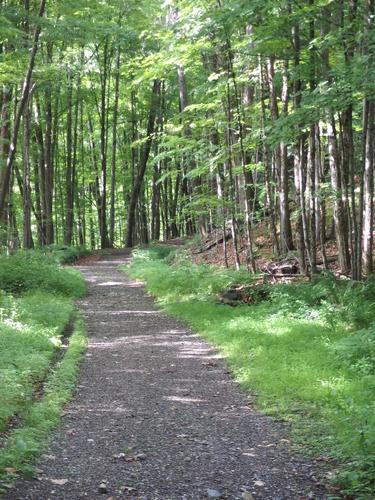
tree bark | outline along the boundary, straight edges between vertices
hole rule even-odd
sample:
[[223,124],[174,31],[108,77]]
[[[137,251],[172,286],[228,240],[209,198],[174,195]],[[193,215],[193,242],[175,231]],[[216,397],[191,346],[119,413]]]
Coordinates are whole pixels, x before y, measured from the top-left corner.
[[126,247],[132,247],[134,243],[135,224],[136,214],[136,208],[144,177],[150,152],[152,142],[160,96],[160,89],[161,85],[159,80],[155,80],[153,84],[150,106],[146,137],[146,141],[143,147],[139,167],[138,173],[134,181],[134,184],[131,195],[128,212],[127,222]]
[[[0,220],[3,219],[11,176],[12,169],[16,152],[19,129],[22,115],[30,94],[32,76],[35,64],[35,61],[38,49],[38,44],[41,31],[41,26],[39,25],[35,28],[32,48],[23,87],[21,98],[17,109],[13,126],[10,148],[1,182],[0,191]],[[46,0],[41,0],[38,16],[39,20],[44,16]]]
[[116,180],[116,164],[117,142],[117,131],[118,113],[119,93],[120,71],[120,61],[121,57],[120,53],[120,49],[118,49],[116,61],[115,76],[114,101],[113,107],[112,140],[111,176],[111,183],[110,206],[109,240],[110,247],[113,247],[115,238],[115,202]]
[[34,248],[31,226],[31,209],[32,205],[31,198],[30,171],[30,114],[29,103],[27,103],[23,115],[23,180],[22,184],[23,188],[22,196],[23,202],[23,248],[27,249]]

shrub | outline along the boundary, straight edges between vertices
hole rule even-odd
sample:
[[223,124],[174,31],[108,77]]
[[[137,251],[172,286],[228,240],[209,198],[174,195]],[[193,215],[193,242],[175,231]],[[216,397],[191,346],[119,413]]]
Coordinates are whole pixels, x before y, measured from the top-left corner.
[[85,246],[77,246],[55,245],[50,245],[45,247],[41,251],[43,254],[53,258],[57,263],[64,264],[70,264],[76,261],[81,257],[90,253]]
[[58,266],[52,259],[37,252],[25,252],[21,251],[11,256],[0,256],[0,289],[12,294],[18,295],[33,290],[40,290],[72,297],[81,297],[85,292],[85,286],[82,278],[78,271],[70,269],[64,269]]
[[360,330],[336,343],[334,346],[337,356],[349,367],[356,372],[366,375],[375,375],[375,322],[368,329]]

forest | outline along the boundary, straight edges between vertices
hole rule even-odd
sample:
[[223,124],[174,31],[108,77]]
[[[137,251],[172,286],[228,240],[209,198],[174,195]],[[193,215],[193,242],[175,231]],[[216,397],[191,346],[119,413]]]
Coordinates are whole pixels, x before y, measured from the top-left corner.
[[[112,446],[123,422],[112,430],[118,394],[99,393],[110,378],[115,387],[135,389],[132,419],[149,388],[138,366],[139,380],[123,374],[101,375],[122,356],[131,367],[133,360],[126,335],[138,335],[142,369],[155,362],[155,379],[144,411],[152,423],[163,376],[182,369],[184,356],[175,355],[169,368],[162,354],[157,362],[146,335],[161,343],[166,334],[164,324],[180,319],[222,354],[231,374],[260,411],[291,427],[292,444],[312,457],[310,478],[301,475],[291,491],[284,477],[279,484],[285,498],[375,498],[375,348],[374,207],[375,131],[375,0],[0,0],[0,495],[7,492],[20,474],[33,477],[33,468],[68,401],[75,393],[81,360],[86,387],[94,387],[92,417],[108,396],[110,416],[98,433],[113,432],[107,440]],[[181,467],[192,474],[192,498],[276,498],[277,487],[256,475],[242,491],[232,482],[226,495],[224,485],[195,485],[194,454]],[[60,462],[62,472],[40,480],[40,490],[31,490],[29,498],[50,498],[45,479],[71,498],[106,493],[123,496],[124,490],[112,490],[98,464],[88,489],[70,490],[74,482]],[[137,498],[181,498],[185,491],[158,484],[151,471],[144,484],[128,486]],[[119,466],[148,468],[148,456],[125,443],[121,449],[110,450],[114,476]],[[82,419],[65,432],[87,456],[74,466],[84,478],[91,456]],[[193,366],[200,388],[205,388],[218,361],[210,359]],[[277,455],[276,466],[293,466],[294,447],[290,456]],[[141,280],[160,308],[156,311],[151,307],[137,280]],[[164,416],[164,426],[175,425],[173,405]],[[238,435],[230,435],[225,445],[230,456]],[[223,393],[221,416],[231,406]],[[178,341],[168,336],[169,357]],[[96,368],[88,379],[86,369],[95,358]],[[177,439],[187,440],[187,429],[181,428]],[[180,339],[179,322],[169,330]],[[235,430],[230,418],[223,434]],[[25,498],[22,485],[13,498]],[[185,358],[194,358],[194,345]],[[157,446],[163,451],[164,433]],[[171,375],[164,385],[175,383]],[[226,463],[219,466],[230,473]]]
[[340,271],[357,279],[372,272],[373,226],[374,113],[374,4],[373,0],[273,2],[243,1],[111,1],[1,2],[0,78],[1,138],[0,211],[3,249],[60,244],[85,245],[90,248],[127,247],[151,241],[220,231],[232,238],[235,267],[245,264],[255,272],[261,251],[256,241],[260,226],[267,235],[272,256],[297,255],[301,272],[314,274],[318,264],[327,267],[333,245]]

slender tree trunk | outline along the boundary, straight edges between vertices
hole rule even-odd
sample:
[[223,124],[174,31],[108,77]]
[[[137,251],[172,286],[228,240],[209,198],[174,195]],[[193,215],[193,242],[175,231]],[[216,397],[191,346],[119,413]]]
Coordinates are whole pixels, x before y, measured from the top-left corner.
[[144,177],[150,152],[159,102],[160,94],[160,80],[155,80],[153,84],[150,107],[147,130],[146,137],[146,141],[143,147],[138,173],[137,177],[135,179],[129,205],[127,223],[126,246],[133,247],[135,228],[136,212],[136,208]]
[[[52,244],[54,240],[53,213],[53,177],[54,179],[53,164],[52,137],[53,131],[52,100],[51,90],[48,86],[45,91],[45,158],[44,162],[45,180],[45,203],[46,243],[47,245]],[[47,45],[47,63],[52,65],[52,44],[50,41]]]
[[[280,248],[276,225],[276,216],[274,208],[274,198],[271,184],[272,170],[270,158],[270,152],[268,146],[265,142],[264,137],[265,133],[266,117],[265,90],[267,86],[266,80],[264,75],[263,66],[259,56],[258,67],[258,75],[260,87],[261,120],[261,128],[263,136],[263,161],[265,168],[266,204],[268,201],[268,209],[270,213],[270,221],[273,251],[278,255],[280,255]],[[290,226],[290,216],[289,219],[288,217]],[[289,201],[288,203],[288,210],[289,208]],[[284,237],[286,234],[284,230]]]
[[373,214],[374,204],[373,200],[374,196],[374,148],[375,126],[375,101],[368,101],[366,104],[367,111],[366,130],[364,131],[365,137],[365,151],[364,164],[363,187],[363,271],[368,276],[373,270],[373,236],[374,216]]
[[66,188],[66,215],[64,241],[65,245],[71,245],[73,236],[74,205],[74,196],[73,153],[73,143],[72,139],[73,133],[73,105],[72,101],[73,91],[72,77],[69,73],[68,78],[68,93],[66,135],[66,174],[65,178]]
[[[289,181],[287,159],[287,150],[286,145],[282,143],[276,146],[274,151],[275,163],[279,187],[278,189],[279,199],[280,231],[280,252],[285,253],[293,249],[293,244],[290,217],[289,200]],[[275,73],[274,70],[274,62],[273,58],[269,58],[267,63],[268,81],[270,97],[270,109],[273,120],[276,121],[279,117],[279,113],[276,90],[274,84]],[[288,107],[288,84],[284,73],[283,84],[283,94],[282,98],[283,104],[283,113],[286,114]],[[260,69],[261,75],[264,73]]]
[[[179,65],[177,68],[178,81],[179,85],[179,89],[180,111],[182,112],[185,110],[189,103],[185,72],[183,66]],[[199,234],[203,237],[207,236],[207,215],[200,213],[198,216],[198,226]],[[195,176],[192,181],[192,188],[193,194],[200,194],[201,187],[202,181],[201,176]],[[196,163],[193,157],[192,159],[188,159],[187,171],[193,171],[196,167]],[[184,135],[187,139],[191,137],[191,131],[189,127],[184,127]],[[176,233],[172,237],[177,237],[177,226],[175,225],[172,229],[172,233]],[[176,214],[177,212],[177,205],[176,207]]]
[[[41,26],[39,25],[35,28],[32,47],[28,67],[23,86],[21,98],[19,102],[14,121],[10,147],[0,187],[0,221],[2,220],[6,206],[6,201],[9,189],[12,169],[16,153],[18,134],[22,115],[30,94],[32,76],[38,49],[38,44],[41,31]],[[42,18],[45,12],[46,0],[41,0],[39,10],[38,17]]]
[[101,171],[101,177],[100,181],[101,187],[100,225],[100,231],[101,247],[106,249],[109,245],[107,222],[107,129],[108,131],[107,122],[108,117],[107,100],[107,92],[109,64],[109,59],[108,38],[107,38],[104,46],[103,61],[103,67],[100,74],[101,82],[101,95],[100,118],[100,149]]
[[111,187],[110,210],[109,239],[110,246],[114,247],[115,231],[115,204],[116,182],[116,164],[117,142],[117,129],[118,113],[119,93],[120,71],[120,50],[118,49],[116,61],[115,78],[114,99],[112,125],[112,147],[111,170]]
[[341,190],[341,172],[338,164],[337,141],[334,118],[332,116],[327,125],[328,148],[331,177],[331,183],[335,198],[334,201],[334,218],[335,232],[338,250],[338,260],[341,271],[345,274],[349,272],[350,266],[350,262],[347,241],[347,232],[345,220],[345,210],[343,204]]
[[236,270],[239,270],[241,265],[239,252],[238,237],[238,227],[236,215],[236,206],[235,179],[233,173],[233,155],[232,150],[233,146],[232,139],[232,121],[229,84],[228,82],[226,89],[227,90],[226,95],[227,99],[226,108],[227,117],[226,138],[227,154],[228,158],[226,162],[224,162],[224,169],[228,174],[229,185],[228,186],[228,190],[230,209],[230,220],[233,244],[233,250]]
[[227,38],[228,60],[228,70],[233,83],[238,130],[240,150],[240,156],[242,172],[245,180],[244,214],[245,216],[245,226],[247,241],[247,263],[248,269],[255,273],[256,271],[256,266],[253,248],[251,220],[251,199],[254,195],[246,179],[248,178],[246,170],[246,157],[244,145],[244,129],[239,102],[240,97],[239,95],[236,76],[233,64],[233,57],[229,38]]
[[34,124],[35,138],[39,148],[39,155],[37,159],[38,169],[38,175],[40,198],[40,220],[42,235],[42,245],[46,245],[46,218],[45,193],[46,189],[45,180],[45,163],[44,165],[45,151],[44,140],[42,124],[40,113],[40,106],[38,101],[36,97],[34,105]]
[[[10,110],[12,93],[10,87],[6,87],[4,86],[2,94],[2,103],[0,117],[0,163],[2,167],[0,171],[0,189],[7,181],[7,176],[8,174],[6,164],[10,153],[11,131],[11,125]],[[7,214],[6,205],[4,204],[3,210],[0,214],[0,242],[6,244],[6,236]]]
[[27,103],[23,114],[23,192],[23,248],[28,249],[33,248],[33,242],[31,226],[31,208],[32,204],[31,199],[30,170],[30,120],[31,122],[29,103]]
[[[363,247],[362,251],[363,271],[367,276],[373,271],[373,244],[374,216],[373,212],[374,208],[374,186],[375,148],[374,144],[375,128],[375,100],[373,96],[366,96],[364,100],[364,109],[363,146],[363,159],[362,204],[362,242]],[[375,58],[371,36],[373,34],[375,13],[375,0],[365,0],[365,31],[364,52],[368,55],[369,59],[368,67],[374,67]]]

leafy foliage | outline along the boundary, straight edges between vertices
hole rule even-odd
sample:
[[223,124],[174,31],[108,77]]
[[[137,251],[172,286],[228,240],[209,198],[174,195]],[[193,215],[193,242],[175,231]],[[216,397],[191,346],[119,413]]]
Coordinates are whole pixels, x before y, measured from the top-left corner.
[[3,470],[7,467],[15,468],[16,472],[29,476],[33,475],[33,465],[36,459],[42,451],[47,441],[49,433],[59,422],[61,411],[72,395],[74,390],[80,362],[87,342],[85,330],[82,321],[78,320],[75,324],[74,331],[70,340],[69,347],[62,360],[50,374],[44,386],[44,395],[42,399],[33,403],[28,400],[29,406],[21,426],[12,431],[0,452],[0,492],[1,490],[1,483],[8,484],[12,477]]
[[85,292],[85,286],[81,277],[77,271],[70,269],[64,269],[56,265],[53,259],[47,257],[37,252],[29,251],[21,251],[11,256],[0,256],[0,289],[13,294],[21,294],[33,290],[41,290],[47,292],[73,297],[81,297]]

